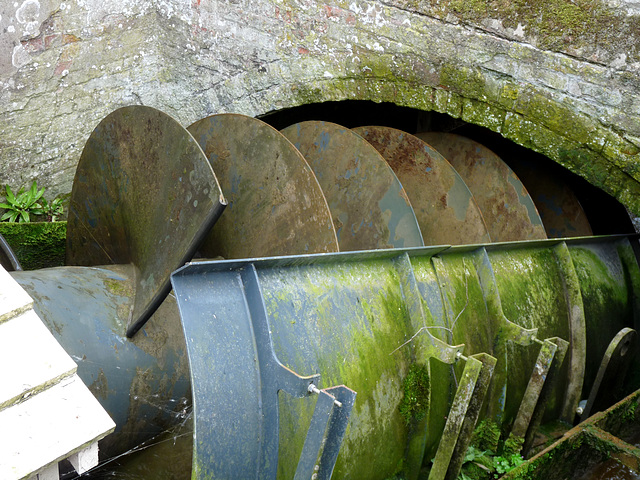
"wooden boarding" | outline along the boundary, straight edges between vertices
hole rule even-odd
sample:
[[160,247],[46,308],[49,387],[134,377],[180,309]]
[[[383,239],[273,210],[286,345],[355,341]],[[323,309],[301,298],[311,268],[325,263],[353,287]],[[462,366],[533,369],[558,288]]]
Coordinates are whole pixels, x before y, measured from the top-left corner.
[[77,375],[75,363],[58,343],[33,310],[31,298],[12,278],[4,269],[0,267],[0,423],[0,478],[8,480],[29,479],[58,480],[58,462],[68,458],[78,473],[83,473],[98,464],[98,441],[114,430],[115,425],[103,408]]

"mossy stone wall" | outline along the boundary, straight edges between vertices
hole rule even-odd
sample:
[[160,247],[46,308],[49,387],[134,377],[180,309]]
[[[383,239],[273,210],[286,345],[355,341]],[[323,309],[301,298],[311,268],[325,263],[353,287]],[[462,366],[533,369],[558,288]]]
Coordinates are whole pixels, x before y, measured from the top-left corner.
[[130,104],[148,104],[172,114],[185,126],[212,113],[233,112],[255,116],[307,103],[351,99],[373,100],[444,113],[491,129],[558,162],[619,199],[633,212],[640,215],[640,94],[639,11],[637,4],[623,0],[551,0],[543,3],[520,0],[430,0],[360,0],[321,2],[310,0],[203,0],[95,1],[23,0],[0,6],[0,184],[23,185],[35,178],[53,194],[69,192],[83,143],[97,123],[113,109]]

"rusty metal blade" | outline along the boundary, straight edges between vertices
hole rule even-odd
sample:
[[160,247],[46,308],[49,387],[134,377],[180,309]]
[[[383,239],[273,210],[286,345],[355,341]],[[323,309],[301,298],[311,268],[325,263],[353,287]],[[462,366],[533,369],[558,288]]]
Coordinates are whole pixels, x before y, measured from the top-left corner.
[[483,217],[473,196],[460,176],[444,157],[426,143],[415,136],[397,129],[380,126],[368,126],[352,129],[367,140],[387,161],[404,187],[411,201],[426,245],[450,245],[487,243],[491,241]]
[[315,173],[328,201],[336,231],[341,251],[422,246],[423,242],[417,220],[405,191],[390,167],[376,150],[360,136],[349,129],[333,123],[316,121],[307,121],[287,127],[282,132],[304,156]]
[[435,132],[415,134],[440,152],[459,173],[473,194],[484,217],[492,240],[498,242],[539,239],[547,238],[540,216],[529,194],[513,171],[493,152],[479,143],[456,134]]
[[173,118],[151,107],[131,106],[112,111],[95,129],[86,143],[77,168],[70,201],[67,231],[66,264],[88,266],[116,264],[133,264],[136,270],[135,297],[129,316],[127,335],[132,336],[153,313],[170,291],[170,274],[191,258],[204,236],[215,222],[226,204],[215,176],[201,149],[189,133]]
[[528,190],[539,212],[548,237],[553,238],[561,238],[585,236],[592,236],[593,232],[586,215],[576,195],[562,179],[545,169],[537,167],[534,162],[513,158],[508,158],[509,165],[516,173]]
[[237,114],[221,114],[211,116],[193,123],[188,129],[201,146],[218,177],[230,205],[203,244],[200,252],[206,257],[218,257],[233,258],[331,252],[339,251],[328,206],[322,191],[311,169],[302,156],[287,139],[271,126],[255,118]]

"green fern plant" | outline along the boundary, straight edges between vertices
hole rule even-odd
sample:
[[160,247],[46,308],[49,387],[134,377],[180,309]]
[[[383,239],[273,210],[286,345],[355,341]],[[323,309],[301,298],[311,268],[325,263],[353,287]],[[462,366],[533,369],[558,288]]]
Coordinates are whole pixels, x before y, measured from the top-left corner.
[[463,460],[463,466],[457,480],[462,480],[497,479],[523,463],[524,461],[520,455],[516,453],[509,454],[505,453],[499,456],[490,451],[482,451],[470,445]]
[[524,439],[519,437],[510,437],[505,441],[500,441],[500,431],[498,425],[490,419],[486,419],[479,424],[473,434],[472,443],[468,448],[464,458],[462,467],[457,480],[490,480],[497,479],[523,463],[524,461],[520,454]]

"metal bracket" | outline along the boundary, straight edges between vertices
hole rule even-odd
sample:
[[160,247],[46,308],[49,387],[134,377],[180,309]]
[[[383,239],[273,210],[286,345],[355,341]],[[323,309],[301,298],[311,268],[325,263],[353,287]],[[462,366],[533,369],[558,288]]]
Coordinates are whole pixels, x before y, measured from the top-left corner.
[[409,314],[413,325],[417,326],[422,325],[414,336],[421,332],[426,334],[418,344],[421,349],[419,358],[434,358],[446,364],[452,365],[456,363],[464,351],[465,344],[451,345],[439,339],[430,332],[430,329],[439,328],[436,326],[430,326],[426,324],[426,317],[422,303],[422,297],[419,291],[414,271],[411,265],[411,261],[409,256],[406,252],[394,259],[394,265],[399,277],[400,284],[402,289]]
[[[314,463],[318,456],[318,438],[324,445],[319,464],[324,471],[332,472],[356,393],[344,388],[318,390],[320,375],[300,376],[280,363],[274,351],[267,314],[256,269],[252,263],[237,272],[217,273],[215,282],[206,282],[207,273],[197,276],[174,274],[172,280],[182,319],[190,365],[193,393],[195,431],[193,469],[197,478],[238,478],[275,479],[277,471],[279,440],[279,413],[278,392],[282,390],[296,397],[310,396],[316,389],[320,392],[319,402],[307,438],[309,443],[304,458],[303,465],[310,457]],[[334,399],[343,404],[332,414],[337,405]]]
[[319,390],[311,383],[310,390],[319,395],[295,475],[293,480],[307,480],[312,478],[318,480],[327,480],[331,477],[348,423],[351,410],[355,402],[356,392],[344,386],[340,386]]
[[482,247],[473,252],[471,256],[474,260],[474,264],[488,309],[490,315],[500,320],[502,332],[501,338],[505,341],[511,341],[522,346],[528,346],[535,342],[537,336],[538,328],[526,329],[510,321],[503,312],[501,301],[493,269],[486,248]]
[[255,266],[251,264],[249,268],[242,271],[241,275],[248,307],[255,337],[255,347],[257,352],[262,394],[262,412],[263,420],[259,472],[257,478],[275,479],[277,468],[279,433],[279,413],[277,393],[282,390],[293,396],[301,398],[311,394],[310,385],[320,385],[320,374],[304,377],[299,375],[281,364],[274,351],[262,294]]
[[630,328],[623,328],[613,339],[610,343],[604,355],[584,409],[580,414],[580,421],[586,420],[590,415],[592,410],[598,410],[602,401],[602,396],[614,394],[624,379],[632,356],[630,351],[636,346],[637,338],[637,332]]
[[484,353],[479,353],[466,358],[466,365],[444,428],[442,439],[437,450],[429,476],[429,480],[455,480],[459,474],[465,454],[471,440],[471,436],[476,424],[489,384],[496,362],[496,358]]

